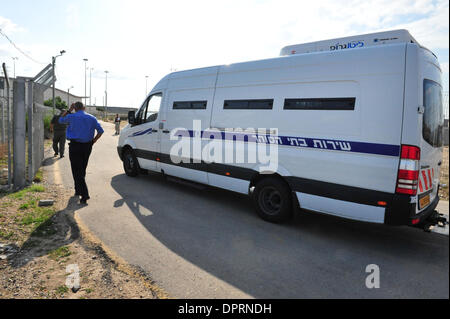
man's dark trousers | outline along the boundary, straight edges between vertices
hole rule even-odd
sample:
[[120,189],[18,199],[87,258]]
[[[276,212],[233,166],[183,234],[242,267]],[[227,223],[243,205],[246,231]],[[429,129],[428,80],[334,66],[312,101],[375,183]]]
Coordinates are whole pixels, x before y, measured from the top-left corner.
[[75,187],[75,192],[83,198],[89,198],[89,195],[87,185],[85,181],[86,171],[90,154],[91,154],[93,142],[86,143],[82,143],[71,141],[69,144],[69,156],[71,164],[72,173],[74,181]]
[[66,131],[64,130],[55,130],[53,134],[53,147],[55,154],[59,154],[61,156],[65,155],[64,154],[66,138]]

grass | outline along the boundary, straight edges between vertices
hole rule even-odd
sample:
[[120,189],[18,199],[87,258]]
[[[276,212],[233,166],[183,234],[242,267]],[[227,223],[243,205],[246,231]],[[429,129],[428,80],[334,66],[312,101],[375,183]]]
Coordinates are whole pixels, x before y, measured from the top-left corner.
[[33,185],[29,187],[29,192],[44,192],[45,190],[44,186],[40,185]]
[[63,285],[58,287],[57,286],[56,293],[59,294],[63,294],[68,292],[69,290],[67,286]]
[[71,255],[71,252],[68,246],[62,246],[52,251],[48,254],[50,258],[56,261],[58,261],[63,258],[67,257]]
[[12,239],[14,236],[15,235],[14,232],[6,232],[0,231],[0,238],[2,238],[6,240]]
[[[55,211],[53,208],[35,207],[31,211],[27,213],[21,218],[20,223],[23,225],[29,225],[33,224],[36,228],[38,227],[45,222],[54,215]],[[24,204],[27,205],[29,204]]]
[[33,193],[44,192],[45,190],[44,186],[40,185],[33,185],[11,194],[8,196],[15,199],[23,199],[25,195],[29,193]]
[[28,202],[21,204],[19,207],[20,210],[27,210],[31,208],[36,208],[37,206],[37,200],[33,198],[33,199],[28,200]]
[[[55,207],[39,207],[38,203],[40,199],[40,194],[47,191],[43,185],[39,184],[34,184],[19,191],[5,194],[5,196],[0,197],[0,208],[2,215],[0,218],[0,238],[4,240],[16,240],[23,241],[24,246],[28,242],[31,246],[33,245],[29,238],[27,242],[27,236],[46,237],[50,236],[56,233],[57,229],[52,218],[56,212]],[[36,179],[42,180],[42,170],[39,170]]]
[[42,182],[43,178],[43,173],[42,169],[39,169],[36,174],[33,180],[33,182],[40,183],[38,182]]

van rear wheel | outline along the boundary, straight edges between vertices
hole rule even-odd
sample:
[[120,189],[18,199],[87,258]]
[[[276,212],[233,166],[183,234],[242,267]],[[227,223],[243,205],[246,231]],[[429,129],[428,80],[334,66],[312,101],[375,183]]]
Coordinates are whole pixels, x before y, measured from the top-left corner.
[[257,183],[253,193],[253,200],[257,214],[263,219],[267,221],[276,223],[286,221],[292,217],[292,200],[291,191],[287,184],[279,178],[273,177],[267,177]]
[[139,167],[138,162],[132,150],[127,148],[124,152],[123,157],[123,164],[124,170],[127,176],[134,177],[138,176],[139,171]]

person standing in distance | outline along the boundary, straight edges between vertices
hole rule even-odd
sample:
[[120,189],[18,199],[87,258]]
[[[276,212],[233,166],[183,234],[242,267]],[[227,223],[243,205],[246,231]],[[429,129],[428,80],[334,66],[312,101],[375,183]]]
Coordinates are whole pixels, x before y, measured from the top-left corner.
[[60,124],[58,120],[65,110],[61,110],[59,115],[54,115],[51,121],[50,128],[50,132],[54,133],[53,134],[53,149],[55,153],[54,155],[55,157],[59,154],[62,159],[64,156],[65,145],[66,139],[66,133],[67,125],[65,124]]
[[120,124],[121,120],[119,116],[119,114],[116,114],[114,121],[115,123],[115,135],[119,135],[120,133]]
[[[90,199],[87,186],[85,179],[88,162],[92,149],[93,144],[101,137],[104,131],[97,120],[93,115],[86,113],[84,105],[80,102],[73,103],[67,112],[63,113],[59,120],[59,124],[68,124],[67,133],[67,139],[70,141],[69,146],[69,156],[75,187],[75,196],[81,196],[80,204],[86,204],[88,199]],[[95,130],[97,133],[94,138]],[[73,109],[76,112],[72,113]]]

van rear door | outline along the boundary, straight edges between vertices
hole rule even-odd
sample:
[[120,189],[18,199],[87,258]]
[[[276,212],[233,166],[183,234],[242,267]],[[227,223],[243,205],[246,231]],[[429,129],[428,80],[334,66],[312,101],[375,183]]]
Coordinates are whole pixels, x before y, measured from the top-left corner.
[[431,79],[424,77],[422,82],[423,90],[423,104],[421,108],[422,118],[422,130],[420,146],[421,150],[421,156],[418,186],[418,191],[417,212],[419,213],[428,207],[438,195],[438,190],[440,171],[440,166],[442,162],[443,130],[444,121],[443,116],[443,108],[442,85]]

